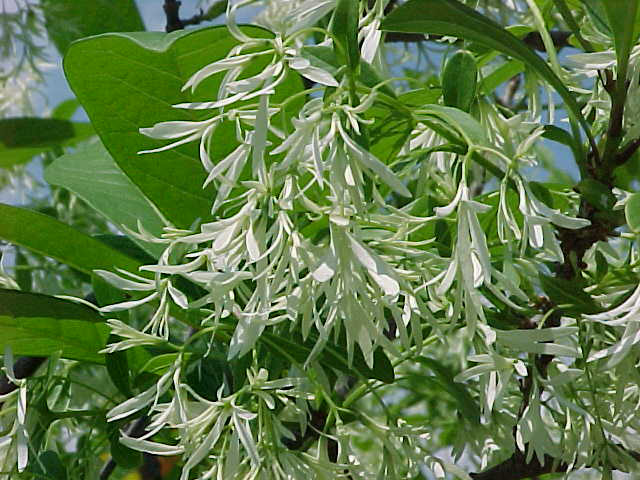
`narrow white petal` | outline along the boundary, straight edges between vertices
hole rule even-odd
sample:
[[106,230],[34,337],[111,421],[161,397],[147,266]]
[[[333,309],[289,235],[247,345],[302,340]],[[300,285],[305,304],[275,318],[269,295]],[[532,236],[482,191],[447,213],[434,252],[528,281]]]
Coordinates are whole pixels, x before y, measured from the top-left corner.
[[157,139],[171,139],[180,138],[195,132],[203,131],[208,125],[209,121],[202,121],[198,122],[188,121],[169,121],[155,124],[153,127],[147,128],[140,128],[139,132],[146,136]]
[[136,282],[123,278],[111,272],[103,270],[96,270],[93,272],[103,279],[108,283],[122,290],[139,291],[149,291],[155,289],[155,283],[150,281],[148,283]]
[[244,67],[257,54],[247,54],[223,59],[212,63],[199,70],[193,75],[189,79],[182,88],[183,91],[189,88],[193,90],[204,80],[210,76],[216,73],[228,70],[235,67]]
[[137,438],[134,438],[122,433],[120,439],[120,443],[132,449],[156,455],[178,455],[184,452],[184,447],[179,445],[167,445]]
[[132,301],[128,301],[115,304],[103,307],[100,308],[100,311],[105,313],[117,311],[128,310],[144,304],[149,302],[153,300],[159,296],[158,292],[155,292],[150,295],[141,299]]

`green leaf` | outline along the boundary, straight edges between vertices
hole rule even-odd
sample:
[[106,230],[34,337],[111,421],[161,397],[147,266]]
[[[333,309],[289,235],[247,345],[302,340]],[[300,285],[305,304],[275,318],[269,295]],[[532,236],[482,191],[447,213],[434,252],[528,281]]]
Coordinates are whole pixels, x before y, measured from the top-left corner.
[[44,152],[56,146],[72,146],[94,134],[91,124],[79,122],[71,122],[66,119],[54,118],[21,117],[0,119],[0,168],[8,168],[28,162],[35,156]]
[[28,293],[12,290],[0,289],[0,350],[4,351],[5,347],[9,346],[15,355],[40,356],[48,356],[60,351],[62,357],[77,360],[98,363],[104,363],[104,356],[98,353],[105,345],[109,330],[108,326],[104,324],[98,312],[86,306],[66,300],[40,294]]
[[359,1],[353,0],[338,0],[334,12],[332,23],[332,31],[337,41],[336,45],[339,58],[342,62],[347,64],[351,72],[357,72],[361,57],[359,48],[358,39]]
[[625,215],[627,223],[630,229],[634,232],[640,232],[640,193],[633,193],[630,197],[625,204]]
[[602,183],[590,178],[585,178],[578,183],[575,188],[591,205],[606,213],[611,212],[616,201],[615,197],[612,193],[610,187]]
[[65,120],[70,120],[76,112],[80,106],[80,104],[76,98],[72,98],[63,101],[56,106],[53,110],[51,114],[52,118],[60,119]]
[[558,143],[562,144],[571,148],[575,155],[577,154],[576,145],[574,140],[572,136],[565,130],[554,125],[545,125],[543,128],[544,130],[542,135],[543,137]]
[[599,283],[604,278],[607,273],[609,269],[609,262],[599,249],[596,249],[595,253],[596,269],[596,279]]
[[73,124],[66,120],[51,118],[23,117],[8,118],[0,119],[0,141],[7,148],[34,147],[39,147],[57,145],[63,141],[74,136]]
[[584,6],[586,12],[595,26],[602,32],[606,34],[611,34],[611,28],[607,20],[607,14],[604,7],[604,1],[600,0],[581,0],[582,5]]
[[489,74],[484,77],[480,85],[479,89],[479,93],[487,95],[494,91],[499,86],[525,70],[523,62],[516,60],[509,60],[498,67]]
[[49,37],[61,54],[65,54],[73,41],[81,38],[109,32],[141,31],[146,29],[134,0],[96,0],[88,1],[66,0],[42,0],[41,5],[45,18],[45,24]]
[[62,462],[57,452],[50,450],[48,450],[41,453],[37,458],[30,461],[28,469],[30,471],[39,479],[44,478],[50,480],[67,480],[68,476],[66,468]]
[[445,105],[469,112],[472,103],[475,98],[476,94],[478,72],[476,62],[473,56],[470,52],[460,50],[448,59],[442,73],[442,79],[443,97]]
[[[311,45],[309,46],[303,46],[300,50],[300,55],[309,61],[312,66],[325,70],[335,76],[337,75],[339,69],[342,65],[333,48],[320,45]],[[357,80],[369,88],[374,88],[383,81],[380,76],[373,67],[368,63],[363,60],[360,64],[360,71]],[[391,97],[396,97],[393,89],[386,85],[379,88],[381,92]]]
[[[119,228],[123,226],[137,232],[138,220],[144,229],[156,236],[160,236],[164,223],[158,213],[140,191],[119,168],[101,143],[92,143],[80,147],[73,152],[57,158],[44,172],[44,179],[51,184],[63,187],[74,193]],[[165,246],[144,242],[134,237],[131,239],[156,259],[162,252]]]
[[[128,362],[127,351],[119,351],[112,353],[105,354],[105,365],[110,379],[120,392],[129,398],[133,396],[131,385],[131,374]],[[91,276],[93,291],[99,307],[125,301],[130,298],[125,292],[116,288],[97,275],[93,274]],[[129,316],[129,311],[122,311],[109,314],[128,324]],[[109,344],[122,340],[119,336],[111,334],[106,342]]]
[[425,106],[417,112],[420,114],[437,118],[444,122],[445,125],[455,128],[469,146],[478,145],[487,145],[488,141],[484,127],[473,117],[467,113],[459,109],[440,105],[431,104]]
[[398,98],[404,105],[410,108],[422,107],[424,105],[437,103],[442,94],[442,88],[428,87],[403,92]]
[[541,286],[551,301],[565,312],[573,312],[583,314],[592,314],[599,313],[601,309],[588,293],[585,292],[583,282],[574,280],[566,280],[561,278],[542,275],[539,276],[541,282]]
[[32,289],[33,284],[32,271],[22,248],[16,248],[15,257],[15,279],[21,291],[30,292]]
[[438,385],[446,392],[454,398],[463,417],[473,423],[480,424],[480,407],[462,384],[453,381],[455,374],[450,368],[440,363],[437,360],[421,356],[416,359],[418,363],[429,369],[434,373]]
[[[360,350],[356,347],[352,366],[350,366],[346,355],[346,347],[328,342],[318,357],[318,362],[324,366],[327,366],[348,374],[356,373],[362,377],[376,379],[386,383],[392,383],[395,377],[392,364],[382,349],[378,347],[374,352],[374,361],[373,368],[369,368]],[[307,341],[293,342],[265,331],[260,337],[260,341],[277,354],[284,355],[301,364],[305,363],[312,351],[316,340],[312,334]]]
[[[138,371],[139,374],[145,372],[159,375],[163,375],[173,365],[180,354],[178,353],[169,353],[152,356]],[[189,358],[193,355],[191,352],[183,353],[184,362],[188,363]]]
[[[167,151],[150,154],[138,155],[138,151],[156,148],[168,143],[143,136],[138,132],[141,127],[150,127],[159,122],[176,120],[197,121],[212,117],[212,111],[175,109],[173,104],[214,99],[223,74],[216,75],[206,80],[193,92],[180,90],[192,74],[207,64],[223,58],[238,42],[224,26],[197,30],[179,31],[168,34],[158,32],[122,33],[107,34],[77,41],[69,50],[64,60],[64,68],[68,81],[85,109],[103,143],[120,168],[169,221],[182,228],[189,228],[197,218],[206,219],[210,217],[210,209],[214,193],[213,186],[201,189],[207,174],[200,162],[198,145],[192,143]],[[213,135],[211,156],[214,163],[232,151],[237,145],[233,123],[223,123]],[[271,98],[277,103],[303,90],[299,76],[292,73]],[[244,32],[254,37],[270,38],[271,32],[255,27],[243,27]],[[257,73],[263,68],[267,59],[262,57],[248,67]],[[298,104],[287,105],[287,115],[296,114]]]
[[125,469],[133,469],[139,467],[142,463],[143,460],[142,453],[134,450],[120,443],[120,429],[125,425],[121,425],[117,422],[106,422],[106,431],[110,446],[110,454],[116,464]]
[[140,263],[97,240],[49,216],[27,209],[0,204],[0,238],[12,243],[53,258],[82,272],[89,274],[96,269],[111,270],[117,267],[136,273]]
[[625,71],[633,45],[638,37],[637,23],[639,11],[638,6],[638,0],[602,0],[601,3],[605,10],[613,33],[617,62],[618,66],[625,65]]
[[152,256],[135,243],[130,237],[122,235],[112,234],[98,234],[91,237],[94,238],[129,257],[137,260],[142,264],[147,264],[155,263],[154,257]]
[[382,23],[381,29],[387,31],[448,35],[474,41],[518,59],[534,70],[552,86],[553,86],[564,101],[567,108],[579,122],[592,143],[595,144],[591,135],[589,126],[581,113],[580,109],[573,96],[564,83],[539,56],[522,41],[493,21],[461,3],[454,0],[410,0],[393,10]]

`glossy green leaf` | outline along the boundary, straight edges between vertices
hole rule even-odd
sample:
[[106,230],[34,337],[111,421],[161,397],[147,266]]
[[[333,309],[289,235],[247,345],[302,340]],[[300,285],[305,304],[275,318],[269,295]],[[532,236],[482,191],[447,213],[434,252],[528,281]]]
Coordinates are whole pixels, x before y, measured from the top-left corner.
[[3,352],[5,347],[9,346],[15,355],[40,356],[48,356],[60,351],[62,357],[72,359],[97,363],[104,363],[104,356],[98,353],[105,345],[109,330],[108,326],[104,324],[98,312],[86,306],[73,302],[49,296],[12,290],[0,289],[0,348]]
[[[164,223],[158,213],[140,191],[119,168],[101,143],[86,144],[72,152],[57,158],[44,172],[44,179],[51,184],[63,187],[74,193],[119,228],[123,226],[133,231],[138,231],[137,223],[139,222],[145,230],[156,236],[160,236]],[[146,251],[157,258],[164,249],[163,245],[148,243],[132,237],[133,241]]]
[[89,1],[67,0],[42,0],[41,5],[45,18],[45,24],[49,38],[51,39],[60,53],[64,55],[73,41],[81,38],[108,32],[117,32],[140,31],[145,30],[143,22],[134,0],[93,0]]
[[[180,90],[191,75],[204,66],[225,56],[237,43],[224,26],[203,29],[175,32],[168,34],[158,32],[122,33],[107,34],[81,40],[73,44],[64,60],[64,68],[68,81],[85,109],[103,143],[120,168],[169,221],[180,227],[187,228],[198,218],[209,218],[214,191],[212,186],[202,189],[206,174],[200,162],[197,141],[165,152],[139,155],[139,151],[157,148],[169,142],[151,139],[139,133],[141,127],[150,127],[159,122],[179,120],[196,121],[212,117],[212,111],[176,109],[171,106],[180,102],[209,101],[215,98],[223,73],[217,74],[202,82],[194,93]],[[237,145],[233,124],[224,124],[214,133],[211,146],[213,162],[231,152]],[[276,102],[289,98],[303,89],[299,76],[291,74],[271,98]],[[256,27],[243,27],[245,32],[255,37],[268,38],[272,33]],[[267,59],[263,57],[249,67],[256,73],[262,69]],[[287,115],[297,114],[295,104],[288,104]]]
[[116,267],[131,271],[136,272],[140,263],[99,241],[49,216],[27,209],[0,204],[0,238],[11,243],[19,245],[36,252],[55,259],[80,271],[89,274],[96,269],[112,270]]
[[544,60],[528,47],[525,43],[493,21],[456,0],[410,0],[392,11],[382,23],[381,29],[387,31],[448,35],[474,41],[518,59],[534,70],[552,86],[563,99],[567,108],[580,123],[592,141],[589,126],[581,113],[580,108],[562,80],[558,78]]
[[640,193],[633,193],[630,197],[626,202],[625,207],[625,215],[627,223],[630,229],[634,232],[640,232]]
[[478,71],[475,59],[471,53],[461,49],[448,59],[442,73],[442,83],[444,104],[451,107],[455,107],[468,113],[472,103],[476,95]]

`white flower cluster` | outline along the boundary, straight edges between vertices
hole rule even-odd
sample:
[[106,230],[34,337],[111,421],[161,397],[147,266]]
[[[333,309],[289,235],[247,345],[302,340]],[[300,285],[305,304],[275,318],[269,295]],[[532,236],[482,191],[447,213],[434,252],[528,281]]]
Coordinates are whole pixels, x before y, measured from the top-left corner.
[[[212,112],[201,121],[167,121],[141,129],[143,135],[169,143],[139,153],[148,155],[198,141],[200,162],[207,175],[203,186],[215,186],[211,207],[212,219],[185,231],[169,227],[159,240],[140,230],[141,238],[167,245],[157,263],[140,268],[151,276],[97,271],[109,283],[141,297],[103,308],[104,313],[150,307],[154,310],[139,330],[117,320],[110,320],[112,331],[123,339],[104,350],[110,353],[141,345],[166,345],[175,338],[174,319],[195,313],[188,344],[200,338],[225,340],[227,359],[251,358],[247,384],[234,391],[222,386],[214,399],[202,396],[185,379],[186,352],[182,347],[156,384],[112,409],[107,416],[113,422],[148,408],[152,417],[148,433],[140,438],[122,437],[125,446],[159,455],[183,455],[182,480],[198,471],[201,478],[336,478],[346,470],[360,478],[397,478],[426,462],[440,479],[448,472],[462,475],[455,467],[430,456],[427,432],[414,426],[384,424],[358,412],[358,419],[377,435],[387,466],[374,473],[359,460],[337,406],[331,404],[335,436],[306,423],[314,400],[332,401],[322,369],[315,363],[329,343],[344,336],[349,365],[361,353],[367,368],[373,368],[376,348],[404,360],[434,338],[461,351],[463,370],[454,381],[476,381],[480,398],[483,436],[493,421],[513,427],[489,433],[493,437],[478,448],[485,465],[493,452],[515,438],[517,447],[542,461],[564,442],[587,444],[592,437],[578,432],[578,425],[593,428],[595,417],[581,406],[583,394],[568,395],[569,385],[593,391],[588,366],[574,367],[575,360],[588,355],[579,339],[580,323],[564,315],[549,329],[544,324],[555,311],[532,317],[533,328],[510,330],[498,328],[489,320],[497,305],[519,317],[532,312],[527,306],[552,262],[567,263],[556,230],[583,230],[591,221],[576,217],[576,197],[565,191],[558,207],[536,192],[523,169],[537,164],[542,129],[539,93],[524,112],[510,116],[480,99],[473,115],[438,104],[421,106],[405,113],[411,132],[389,159],[382,159],[368,137],[386,103],[398,101],[392,80],[369,83],[350,76],[346,66],[338,67],[311,58],[304,40],[312,33],[321,37],[315,46],[332,51],[334,36],[315,25],[334,10],[336,0],[271,2],[259,20],[275,32],[272,38],[253,38],[235,23],[236,10],[252,1],[229,2],[228,29],[239,43],[227,56],[201,68],[188,79],[183,89],[201,92],[205,81],[220,80],[211,100],[176,104],[175,108]],[[297,333],[314,344],[304,362],[293,362],[282,378],[272,378],[253,356],[261,340],[272,331]],[[585,317],[586,321],[626,327],[620,342],[589,357],[589,361],[610,356],[609,366],[616,366],[640,340],[636,317],[639,292],[607,313]],[[360,8],[361,61],[369,68],[386,57],[379,28],[387,2],[378,0]],[[314,447],[305,452],[282,448],[282,439],[296,440],[291,424],[303,431],[315,429]],[[214,152],[219,130],[232,125],[237,147],[222,157]],[[479,165],[492,171],[498,180],[492,192],[477,191],[472,181]],[[303,77],[317,86],[283,99],[277,94],[289,80]],[[555,356],[542,373],[525,365],[526,356]],[[518,410],[517,377],[530,399]],[[173,442],[150,439],[160,431],[176,432]],[[327,458],[327,444],[334,442],[340,447],[335,459]],[[623,428],[598,420],[599,424],[622,437]],[[185,292],[184,282],[198,286],[199,298]],[[289,121],[286,112],[297,102],[304,103]],[[565,458],[571,465],[586,465],[587,458]],[[404,474],[383,469],[402,462]],[[250,68],[257,61],[265,65],[258,74]],[[507,10],[520,9],[513,1]]]

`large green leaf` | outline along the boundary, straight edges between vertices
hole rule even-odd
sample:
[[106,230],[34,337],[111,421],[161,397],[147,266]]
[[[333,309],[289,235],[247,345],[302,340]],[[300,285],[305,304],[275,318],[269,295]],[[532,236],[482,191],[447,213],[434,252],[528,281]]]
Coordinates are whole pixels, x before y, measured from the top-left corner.
[[43,0],[41,4],[45,17],[45,23],[48,34],[58,50],[62,54],[66,53],[72,41],[85,37],[110,32],[141,31],[145,29],[143,22],[134,0],[93,0],[89,1],[67,0]]
[[50,257],[88,274],[95,269],[101,269],[112,270],[115,266],[136,273],[140,263],[103,243],[49,216],[31,210],[0,204],[0,238]]
[[[167,151],[150,154],[138,155],[138,151],[156,148],[167,143],[145,137],[138,132],[141,127],[150,127],[158,122],[174,120],[196,121],[211,117],[214,113],[209,110],[186,110],[172,108],[174,104],[195,101],[208,101],[214,99],[223,74],[217,74],[202,82],[194,92],[180,90],[192,74],[207,64],[224,57],[238,43],[223,26],[192,31],[180,31],[167,34],[156,32],[143,32],[132,34],[108,34],[81,40],[71,47],[64,61],[65,73],[72,88],[85,109],[108,151],[122,170],[158,208],[170,221],[181,227],[189,227],[196,218],[208,218],[213,197],[213,187],[201,189],[206,176],[199,159],[198,145],[193,143]],[[214,134],[211,147],[214,162],[234,149],[237,144],[233,124],[223,124]],[[288,98],[302,90],[303,86],[298,75],[293,75],[277,89],[273,98],[276,102]],[[272,33],[255,27],[243,27],[245,32],[255,37],[269,37]],[[256,73],[264,67],[265,58],[250,66]],[[288,106],[287,113],[293,116],[296,112],[294,106]]]
[[[145,230],[157,236],[161,235],[164,224],[158,213],[140,191],[119,168],[100,142],[82,146],[73,152],[59,157],[45,170],[44,179],[51,184],[66,188],[74,193],[118,227],[126,227],[136,232],[138,220]],[[131,238],[146,251],[157,258],[163,250],[163,245],[154,244]]]
[[86,306],[66,300],[39,294],[29,293],[12,290],[0,289],[0,350],[4,351],[5,347],[10,346],[14,355],[47,356],[59,352],[63,358],[99,363],[104,363],[103,355],[98,353],[105,345],[109,329],[96,311]]
[[566,107],[580,123],[594,146],[595,143],[591,135],[589,126],[581,113],[580,108],[564,83],[538,55],[522,41],[493,21],[456,0],[410,0],[392,11],[382,23],[381,29],[387,31],[448,35],[473,41],[518,59],[535,71],[555,89],[565,102]]

